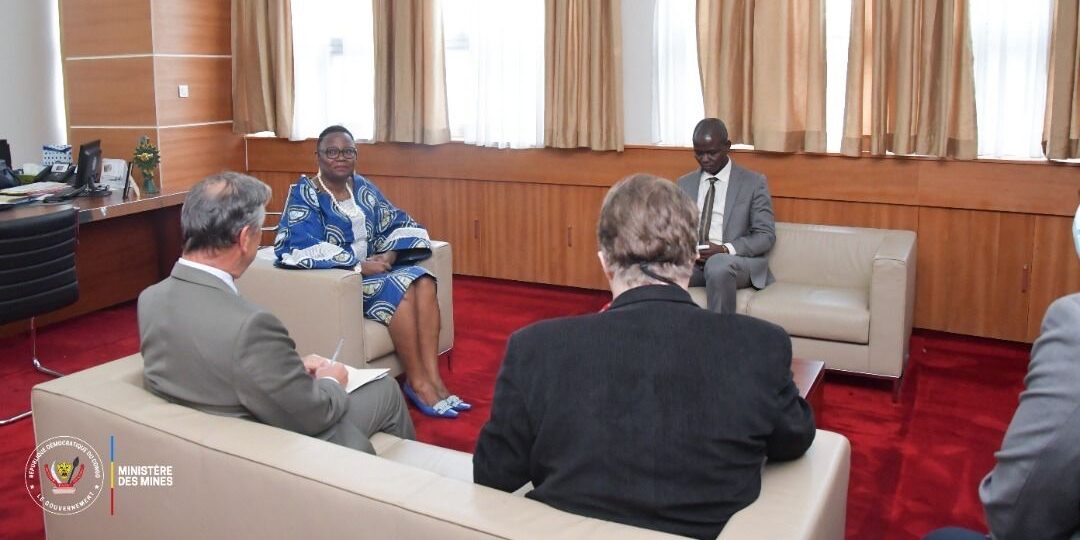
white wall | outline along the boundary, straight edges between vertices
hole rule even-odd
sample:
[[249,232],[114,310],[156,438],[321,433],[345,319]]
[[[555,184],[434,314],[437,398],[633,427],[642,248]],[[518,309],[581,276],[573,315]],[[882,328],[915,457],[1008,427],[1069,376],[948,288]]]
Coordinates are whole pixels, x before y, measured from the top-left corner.
[[0,0],[0,17],[3,21],[3,42],[0,46],[0,114],[0,139],[7,139],[11,146],[14,166],[18,167],[27,162],[40,163],[42,144],[66,143],[67,139],[59,45],[58,0]]

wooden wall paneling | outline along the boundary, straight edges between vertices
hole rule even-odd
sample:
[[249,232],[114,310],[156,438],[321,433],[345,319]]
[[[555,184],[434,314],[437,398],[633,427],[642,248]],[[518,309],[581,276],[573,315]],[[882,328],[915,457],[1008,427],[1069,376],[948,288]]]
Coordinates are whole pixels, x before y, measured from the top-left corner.
[[[231,83],[231,58],[181,57],[155,57],[155,92],[157,103],[157,117],[159,124],[165,126],[232,120]],[[187,84],[189,88],[189,98],[180,98],[178,92],[178,85]]]
[[1073,216],[1080,198],[1080,163],[1010,162],[919,160],[919,187],[918,205],[929,206],[975,209],[1066,216]]
[[1030,285],[1030,298],[1028,319],[1027,340],[1034,340],[1039,334],[1042,321],[1046,310],[1053,301],[1060,297],[1080,291],[1080,264],[1072,236],[1072,219],[1053,216],[1036,216],[1035,221],[1034,246]]
[[60,0],[60,11],[62,54],[64,58],[74,57],[137,54],[149,54],[153,52],[150,4],[149,0],[112,0],[105,2],[98,0]]
[[231,123],[188,127],[161,127],[160,132],[159,148],[161,152],[161,192],[172,193],[185,191],[207,175],[226,170],[242,171],[245,165],[243,137],[233,133]]
[[[69,133],[69,143],[72,147],[73,158],[77,159],[76,154],[81,144],[94,140],[100,140],[103,157],[107,158],[122,159],[127,163],[131,162],[135,148],[141,135],[149,136],[153,141],[157,142],[159,138],[157,128],[70,128]],[[133,172],[134,177],[138,177],[137,173]]]
[[919,212],[917,287],[915,326],[963,334],[1020,341],[1027,337],[1027,325],[1029,294],[1025,289],[1025,266],[1031,265],[1035,217],[1029,215],[979,211],[921,208]]
[[808,199],[820,199],[897,204],[913,204],[917,198],[918,182],[918,162],[911,160],[880,158],[848,158],[840,156],[831,156],[796,154],[753,153],[737,153],[732,157],[738,165],[766,174],[771,195],[786,197]]
[[919,208],[913,206],[804,199],[773,196],[773,203],[776,220],[786,222],[908,230],[917,231]]
[[[154,50],[159,53],[180,54],[231,55],[231,3],[227,0],[152,0]],[[141,0],[144,4],[148,0]]]
[[154,78],[154,59],[150,57],[113,58],[82,60],[65,60],[64,73],[67,93],[68,123],[72,126],[157,126]]

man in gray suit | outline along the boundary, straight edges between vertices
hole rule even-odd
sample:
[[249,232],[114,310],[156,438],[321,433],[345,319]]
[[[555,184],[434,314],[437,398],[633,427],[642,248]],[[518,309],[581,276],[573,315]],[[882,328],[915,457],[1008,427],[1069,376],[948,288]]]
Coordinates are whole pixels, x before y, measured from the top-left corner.
[[258,250],[270,187],[253,177],[227,171],[202,180],[189,191],[181,211],[183,253],[169,277],[142,292],[137,303],[146,388],[171,401],[215,414],[248,418],[374,454],[369,437],[380,430],[409,440],[416,435],[398,386],[389,378],[374,381],[349,394],[344,389],[349,376],[343,365],[314,354],[300,359],[284,326],[274,315],[240,297],[233,282],[249,267]]
[[677,183],[697,204],[700,215],[698,238],[699,257],[689,285],[706,287],[708,309],[721,313],[734,313],[736,306],[736,289],[752,286],[760,290],[774,281],[766,256],[775,241],[774,214],[765,176],[735,165],[728,156],[731,145],[726,127],[722,121],[707,117],[697,124],[693,137],[695,157],[701,168],[678,178]]

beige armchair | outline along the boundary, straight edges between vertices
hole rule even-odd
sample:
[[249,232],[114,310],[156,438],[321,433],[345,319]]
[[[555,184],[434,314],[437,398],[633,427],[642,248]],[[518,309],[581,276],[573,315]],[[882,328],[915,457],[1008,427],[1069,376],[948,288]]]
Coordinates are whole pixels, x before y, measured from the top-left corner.
[[[302,355],[313,353],[330,356],[342,337],[345,341],[338,359],[356,367],[382,367],[391,369],[392,376],[402,371],[386,326],[364,318],[362,307],[362,275],[343,269],[299,270],[274,267],[273,248],[262,248],[254,262],[236,283],[241,295],[270,311],[282,321],[296,343],[297,351]],[[420,264],[435,274],[438,284],[437,295],[441,318],[439,345],[440,354],[448,352],[454,343],[452,253],[451,246],[445,241],[432,241],[432,256]]]
[[[737,292],[737,312],[770,321],[782,327],[791,335],[794,356],[824,361],[827,368],[895,379],[897,391],[907,363],[914,308],[916,269],[916,233],[909,231],[787,223],[776,223],[776,243],[769,254],[769,266],[777,281],[762,290],[742,289]],[[704,288],[694,287],[690,292],[695,301],[704,307],[706,302]]]

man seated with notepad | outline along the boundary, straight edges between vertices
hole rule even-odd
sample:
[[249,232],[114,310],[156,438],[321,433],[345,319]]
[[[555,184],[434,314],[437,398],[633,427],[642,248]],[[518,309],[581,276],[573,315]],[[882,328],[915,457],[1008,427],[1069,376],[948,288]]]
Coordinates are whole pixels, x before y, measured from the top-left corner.
[[146,388],[170,401],[211,413],[248,418],[374,454],[370,436],[380,431],[412,440],[416,433],[397,384],[388,377],[376,377],[360,388],[346,390],[351,378],[345,365],[314,354],[300,358],[286,329],[273,314],[239,297],[234,283],[255,259],[271,188],[255,178],[231,171],[207,177],[189,191],[181,211],[183,253],[169,277],[142,292],[137,305]]

